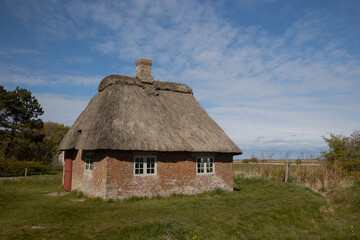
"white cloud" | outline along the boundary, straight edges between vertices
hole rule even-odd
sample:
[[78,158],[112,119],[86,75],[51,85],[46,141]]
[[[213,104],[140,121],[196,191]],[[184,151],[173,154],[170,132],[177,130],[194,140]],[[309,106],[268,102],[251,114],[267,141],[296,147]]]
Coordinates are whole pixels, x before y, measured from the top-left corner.
[[102,79],[104,77],[98,76],[78,76],[64,75],[54,74],[43,71],[34,71],[30,69],[26,68],[22,68],[14,65],[4,64],[0,64],[1,69],[0,74],[0,82],[5,83],[11,83],[19,85],[38,86],[77,86],[96,87]]
[[115,51],[116,49],[115,43],[113,41],[109,40],[103,43],[99,43],[94,46],[95,48],[96,49],[106,54],[110,54],[110,53]]
[[91,98],[85,98],[71,97],[63,95],[52,94],[34,93],[33,95],[35,96],[41,105],[44,111],[44,115],[40,117],[45,121],[50,121],[55,122],[62,123],[68,126],[72,126],[75,121],[80,114],[85,108],[89,102]]
[[45,53],[37,50],[30,49],[16,48],[5,48],[0,50],[0,55],[10,58],[14,56],[15,55],[41,55]]
[[[188,0],[181,1],[173,0],[149,1],[144,0],[132,1],[86,1],[76,0],[64,3],[58,2],[38,2],[33,9],[25,1],[16,8],[19,18],[32,24],[37,23],[37,31],[63,38],[75,35],[82,39],[89,39],[93,49],[103,54],[108,54],[133,63],[135,59],[143,57],[153,59],[153,74],[156,79],[180,82],[184,82],[191,86],[200,102],[206,105],[216,105],[207,109],[211,115],[240,146],[246,149],[274,149],[281,146],[282,150],[303,148],[315,150],[322,144],[321,135],[327,132],[348,133],[358,126],[358,119],[349,116],[360,111],[360,106],[355,99],[360,99],[360,74],[359,59],[346,49],[343,38],[329,26],[330,17],[324,12],[310,11],[289,25],[284,35],[271,35],[259,26],[247,26],[235,25],[218,14],[210,2],[200,3]],[[36,77],[29,80],[32,84],[43,84],[47,82],[53,85],[97,86],[101,77],[63,76],[39,73]],[[271,4],[269,0],[250,1],[245,0],[240,2],[247,8],[254,8],[260,4]],[[17,71],[5,72],[11,81],[25,81]]]
[[102,78],[99,76],[77,76],[59,75],[54,75],[55,80],[53,82],[52,80],[52,85],[59,86],[84,86],[88,87],[93,86],[97,86],[101,80]]

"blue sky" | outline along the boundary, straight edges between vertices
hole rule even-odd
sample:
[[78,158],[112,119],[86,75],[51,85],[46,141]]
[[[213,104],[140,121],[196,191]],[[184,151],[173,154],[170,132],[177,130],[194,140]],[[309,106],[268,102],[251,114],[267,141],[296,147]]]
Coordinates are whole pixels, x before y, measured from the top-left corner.
[[7,0],[0,2],[0,84],[10,91],[17,86],[29,89],[37,97],[45,111],[42,119],[71,125],[97,91],[97,86],[104,77],[111,74],[135,75],[135,59],[144,58],[153,59],[152,74],[156,80],[180,82],[189,85],[200,103],[244,152],[243,158],[254,154],[259,157],[273,153],[277,159],[286,152],[291,152],[292,157],[316,155],[325,147],[322,138],[330,133],[349,134],[360,127],[360,0],[327,1],[227,0],[208,1],[166,0],[153,1],[143,0],[126,1],[112,0],[103,1]]

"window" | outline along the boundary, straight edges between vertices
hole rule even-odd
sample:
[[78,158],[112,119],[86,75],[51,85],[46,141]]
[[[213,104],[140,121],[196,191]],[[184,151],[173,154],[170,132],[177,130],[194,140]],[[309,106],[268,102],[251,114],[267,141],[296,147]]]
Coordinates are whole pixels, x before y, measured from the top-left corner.
[[85,153],[85,170],[87,170],[91,171],[93,168],[93,164],[94,154],[92,153]]
[[205,174],[214,173],[214,158],[212,157],[197,157],[197,174]]
[[156,175],[156,157],[154,156],[135,156],[134,161],[134,175]]

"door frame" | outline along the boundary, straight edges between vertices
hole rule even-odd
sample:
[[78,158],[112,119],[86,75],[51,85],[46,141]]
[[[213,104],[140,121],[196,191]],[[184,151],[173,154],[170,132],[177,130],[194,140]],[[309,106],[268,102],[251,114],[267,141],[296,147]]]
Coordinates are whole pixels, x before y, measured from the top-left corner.
[[72,150],[65,150],[64,168],[64,182],[63,186],[64,190],[69,192],[71,191],[72,181],[72,176],[73,158],[73,152],[75,152],[71,149]]

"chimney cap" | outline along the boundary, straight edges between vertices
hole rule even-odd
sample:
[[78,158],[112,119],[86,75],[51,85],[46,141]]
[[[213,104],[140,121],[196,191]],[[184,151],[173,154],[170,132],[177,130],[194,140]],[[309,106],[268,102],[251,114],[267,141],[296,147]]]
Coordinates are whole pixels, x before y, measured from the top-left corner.
[[136,66],[141,65],[150,65],[151,67],[152,63],[152,60],[141,58],[143,59],[139,59],[135,61]]

